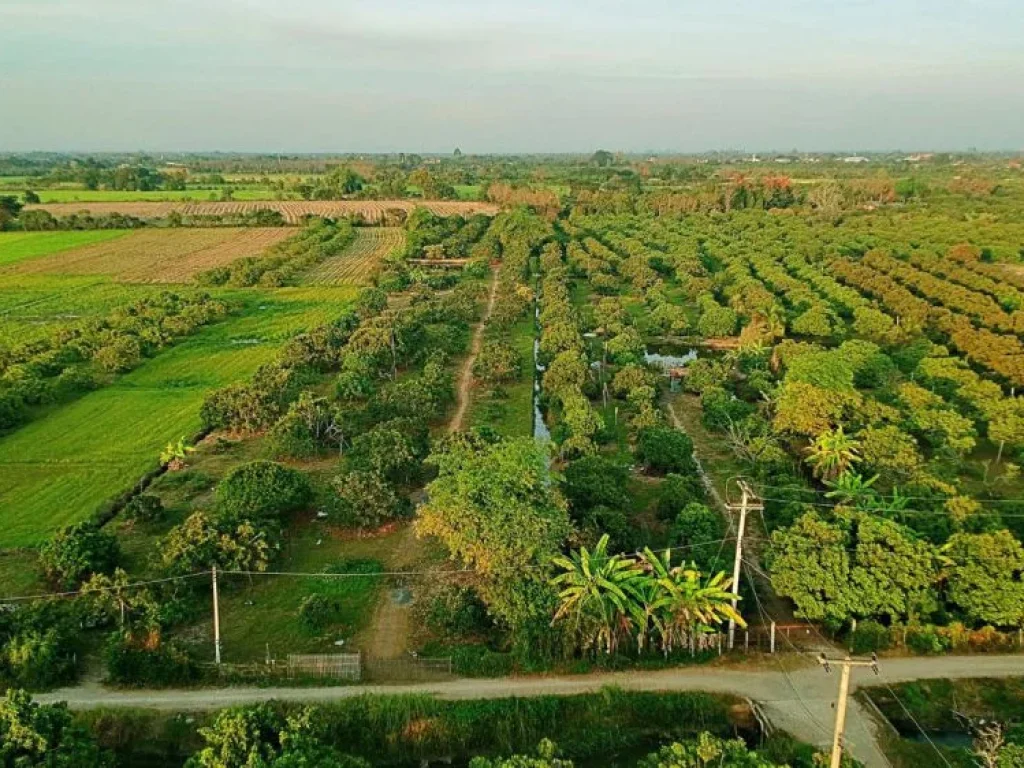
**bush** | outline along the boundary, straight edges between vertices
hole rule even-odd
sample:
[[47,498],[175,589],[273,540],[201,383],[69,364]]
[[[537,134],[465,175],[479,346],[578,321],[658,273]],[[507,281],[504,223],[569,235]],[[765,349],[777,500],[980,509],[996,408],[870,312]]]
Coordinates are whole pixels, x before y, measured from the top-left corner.
[[449,584],[441,584],[430,598],[424,621],[433,633],[446,638],[459,638],[486,633],[492,626],[486,608],[473,589],[465,586]]
[[175,643],[162,643],[153,648],[137,644],[119,633],[114,633],[108,642],[105,653],[108,681],[120,685],[139,687],[165,687],[194,684],[200,680],[201,672],[197,661],[191,651]]
[[601,456],[594,455],[584,457],[570,463],[564,471],[565,482],[563,490],[570,503],[572,511],[578,518],[587,510],[600,505],[615,508],[624,508],[629,502],[627,490],[629,478],[629,470],[616,462]]
[[311,594],[306,596],[301,600],[298,612],[299,626],[306,632],[313,635],[321,633],[330,625],[336,622],[340,612],[340,606],[337,601],[323,594]]
[[395,517],[408,513],[408,501],[397,494],[391,484],[378,472],[354,470],[335,479],[333,485],[336,493],[335,502],[337,506],[340,522],[346,525],[362,528],[375,528]]
[[858,623],[856,630],[850,633],[849,639],[852,653],[859,654],[866,654],[886,650],[890,645],[890,637],[888,628],[873,620],[866,620]]
[[115,536],[100,530],[96,523],[87,521],[60,530],[40,549],[40,563],[47,579],[63,589],[71,590],[94,573],[111,574],[118,564],[120,557],[120,547]]
[[158,496],[150,494],[140,494],[132,498],[125,506],[123,512],[124,518],[130,521],[149,522],[155,522],[162,519],[165,511],[162,502]]
[[256,461],[234,468],[218,485],[216,491],[216,503],[221,514],[234,519],[266,519],[279,518],[285,514],[300,509],[311,501],[312,489],[308,480],[301,472],[270,461]]
[[683,475],[675,474],[668,474],[660,485],[656,509],[658,517],[663,521],[674,521],[681,511],[691,502],[704,500],[705,494],[704,487],[698,475],[692,474]]
[[54,628],[43,630],[25,629],[9,639],[0,654],[0,676],[17,686],[35,690],[47,689],[70,682],[75,678],[76,668],[74,651],[69,637]]
[[668,427],[651,427],[640,431],[637,442],[636,457],[650,469],[659,472],[685,474],[694,473],[696,468],[693,458],[693,443],[689,436],[678,430]]
[[907,647],[917,653],[931,655],[941,654],[950,649],[950,644],[948,640],[940,636],[934,627],[914,627],[907,630],[906,641]]

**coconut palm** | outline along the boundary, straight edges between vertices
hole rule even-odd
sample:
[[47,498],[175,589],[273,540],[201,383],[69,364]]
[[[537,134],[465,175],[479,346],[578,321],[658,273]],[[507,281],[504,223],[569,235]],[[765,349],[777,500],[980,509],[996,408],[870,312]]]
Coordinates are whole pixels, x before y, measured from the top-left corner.
[[552,562],[563,571],[552,579],[552,584],[560,588],[559,597],[560,604],[551,623],[563,620],[570,621],[574,632],[580,637],[585,647],[604,648],[607,654],[614,651],[620,638],[628,629],[631,604],[637,599],[635,593],[641,573],[633,560],[619,555],[609,555],[607,551],[610,536],[606,534],[599,540],[592,553],[584,546],[566,556],[556,556]]
[[826,481],[834,479],[846,471],[855,463],[860,462],[859,449],[859,444],[856,439],[846,434],[841,425],[832,430],[827,430],[819,435],[808,449],[807,463],[813,467],[815,475]]

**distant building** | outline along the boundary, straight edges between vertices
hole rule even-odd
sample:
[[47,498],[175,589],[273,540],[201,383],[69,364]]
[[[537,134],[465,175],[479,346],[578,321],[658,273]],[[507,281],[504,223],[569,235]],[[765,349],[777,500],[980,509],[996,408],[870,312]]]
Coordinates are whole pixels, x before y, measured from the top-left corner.
[[869,162],[869,158],[862,156],[850,156],[843,158],[843,162],[848,163],[865,163]]

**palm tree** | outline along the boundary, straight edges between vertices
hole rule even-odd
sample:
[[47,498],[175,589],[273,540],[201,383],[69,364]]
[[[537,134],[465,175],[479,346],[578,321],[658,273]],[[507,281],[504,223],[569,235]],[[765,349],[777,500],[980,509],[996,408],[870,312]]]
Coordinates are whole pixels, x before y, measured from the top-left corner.
[[552,584],[560,588],[559,597],[560,604],[551,624],[569,618],[576,634],[580,636],[585,647],[594,646],[610,654],[616,648],[619,638],[628,629],[630,606],[636,599],[635,593],[641,573],[632,559],[606,553],[610,537],[606,534],[599,540],[592,554],[585,546],[567,556],[556,556],[552,562],[563,570],[552,579]]
[[833,479],[845,472],[855,463],[860,461],[859,450],[859,443],[852,437],[846,434],[841,425],[832,430],[827,430],[819,435],[808,449],[807,463],[813,467],[815,475],[826,481]]
[[824,495],[828,498],[836,499],[839,504],[848,505],[852,504],[859,507],[869,504],[877,503],[878,494],[872,486],[879,478],[878,474],[866,479],[861,474],[850,471],[844,471],[834,480],[826,480],[825,485],[831,489]]
[[641,561],[648,579],[658,584],[661,596],[657,602],[659,612],[658,621],[655,625],[659,632],[663,652],[667,653],[678,643],[684,643],[705,628],[718,625],[731,619],[741,626],[746,626],[744,620],[732,606],[733,595],[730,591],[731,581],[723,572],[719,572],[702,584],[700,572],[684,564],[673,567],[671,563],[671,551],[666,549],[660,557],[647,548],[641,554]]

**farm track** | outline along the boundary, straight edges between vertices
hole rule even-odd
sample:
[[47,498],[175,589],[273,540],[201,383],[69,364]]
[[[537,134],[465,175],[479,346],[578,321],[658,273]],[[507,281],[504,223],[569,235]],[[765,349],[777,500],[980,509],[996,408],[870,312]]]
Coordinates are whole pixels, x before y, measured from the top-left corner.
[[299,224],[304,216],[310,215],[327,217],[360,216],[370,223],[376,223],[385,219],[389,210],[401,210],[408,213],[418,207],[424,207],[439,215],[470,215],[478,213],[495,214],[499,207],[488,203],[457,201],[360,201],[346,200],[342,201],[264,201],[191,203],[179,202],[116,202],[94,203],[58,203],[26,206],[31,210],[44,210],[57,217],[63,217],[85,212],[92,215],[124,214],[143,219],[163,218],[175,211],[185,216],[239,215],[258,210],[274,210],[280,212],[289,224]]
[[259,255],[267,248],[293,234],[294,230],[283,227],[270,228],[148,229],[136,231],[126,237],[71,249],[22,262],[6,271],[21,274],[110,275],[123,282],[156,283],[182,283],[190,281],[198,272],[228,264],[240,258]]
[[[116,691],[89,684],[35,696],[42,703],[67,702],[72,709],[119,707],[173,711],[201,711],[268,701],[323,703],[371,694],[382,695],[419,694],[450,700],[472,700],[515,697],[566,696],[597,693],[610,685],[624,690],[660,692],[699,691],[730,694],[759,702],[769,722],[802,740],[826,749],[831,741],[836,689],[835,675],[826,675],[815,662],[794,667],[790,659],[776,659],[782,665],[781,670],[767,664],[721,665],[566,676],[534,676],[466,679],[408,685],[355,685],[326,688],[256,688],[250,687],[180,690]],[[877,678],[862,670],[852,674],[852,692],[863,686],[885,685],[924,679],[1016,678],[1022,676],[1022,656],[984,655],[881,659]],[[888,768],[889,764],[877,742],[882,726],[856,696],[850,696],[845,740],[854,757],[870,768]]]
[[[379,605],[367,635],[369,642],[369,653],[374,657],[387,659],[400,658],[407,652],[412,624],[412,600],[398,601],[392,588]],[[474,330],[470,351],[462,367],[456,397],[456,410],[449,421],[447,431],[452,434],[463,428],[471,394],[473,364],[482,346],[484,329],[493,310],[497,292],[499,269],[494,269],[487,306],[484,314]],[[402,531],[396,562],[405,567],[413,565],[421,550],[416,535],[414,525],[410,524]]]
[[464,364],[460,377],[457,392],[457,406],[456,411],[449,423],[448,432],[452,433],[462,430],[471,397],[472,379],[472,369],[476,359],[482,347],[484,331],[487,323],[493,311],[496,298],[500,268],[496,268],[493,273],[486,310],[480,322],[475,328],[469,355]]
[[356,235],[355,240],[341,253],[328,259],[313,269],[304,280],[304,284],[313,285],[338,286],[347,285],[358,286],[368,284],[382,259],[390,253],[403,245],[405,237],[404,229],[395,227],[360,227],[355,229]]

